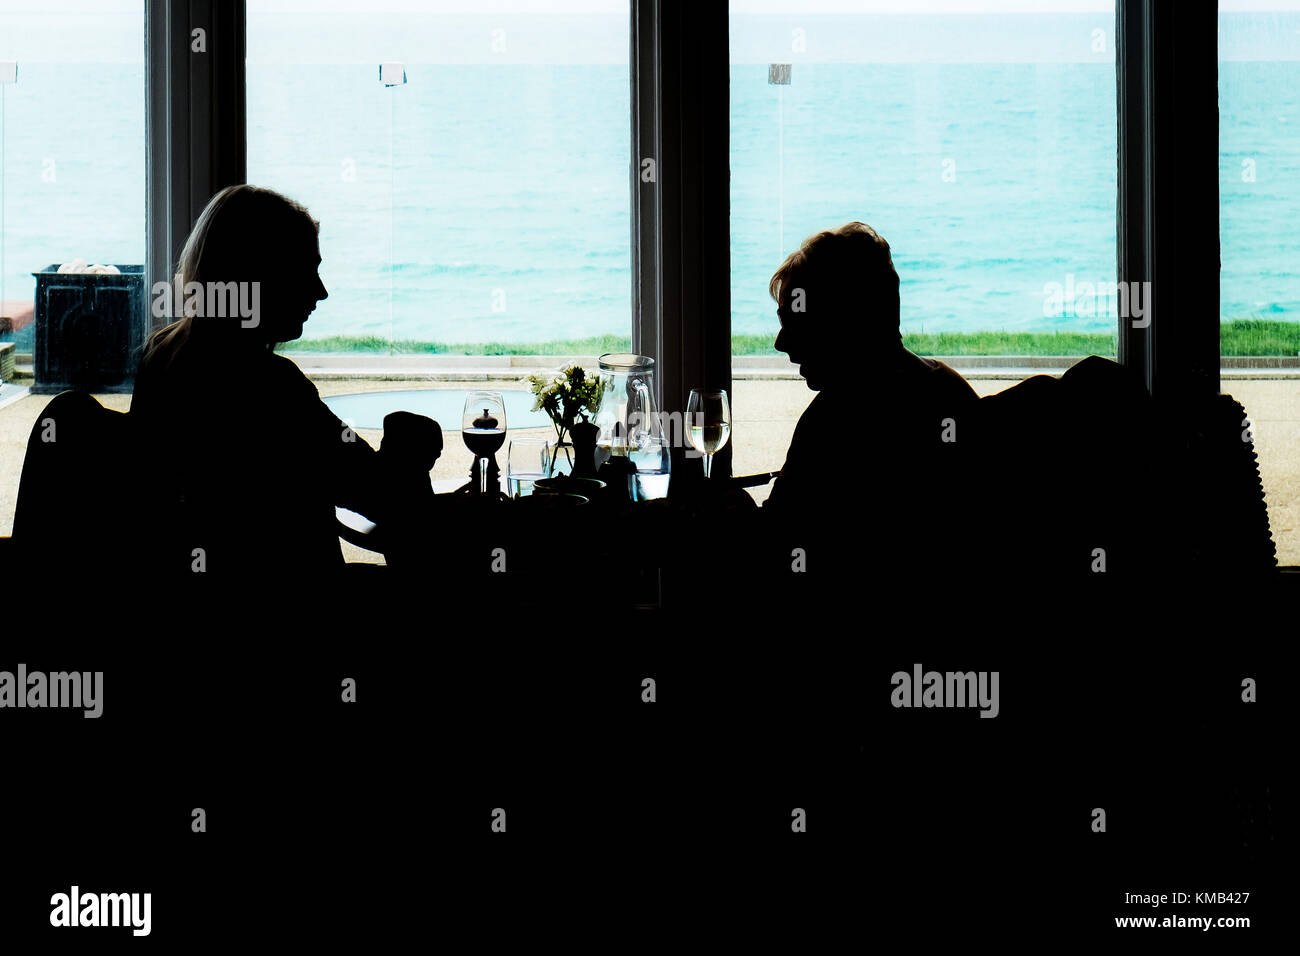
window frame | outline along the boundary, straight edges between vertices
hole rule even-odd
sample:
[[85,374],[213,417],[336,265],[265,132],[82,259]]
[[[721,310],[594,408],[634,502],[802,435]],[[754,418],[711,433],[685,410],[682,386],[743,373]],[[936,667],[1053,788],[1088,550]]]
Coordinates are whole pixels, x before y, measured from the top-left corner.
[[[633,283],[633,350],[656,359],[657,406],[667,414],[684,414],[692,387],[732,389],[730,272],[729,19],[726,3],[687,6],[664,0],[631,0],[632,135]],[[673,447],[673,474],[689,468],[703,474],[700,459],[687,457],[685,448]],[[712,473],[723,478],[731,474],[731,445],[715,454]],[[641,176],[645,159],[654,159],[655,180],[647,183]]]
[[[188,234],[212,195],[227,186],[246,182],[246,0],[145,0],[145,49],[147,86],[146,149],[148,209],[146,215],[146,289],[152,290],[156,282],[171,282],[173,269]],[[191,52],[192,30],[204,29],[204,52]],[[170,320],[151,318],[153,330]]]
[[1156,401],[1193,416],[1220,391],[1219,294],[1220,282],[1219,235],[1218,0],[1183,0],[1177,6],[1152,0],[1117,0],[1116,44],[1118,144],[1117,249],[1119,281],[1150,281],[1150,325],[1138,329],[1121,317],[1118,332],[1118,360],[1138,377]]

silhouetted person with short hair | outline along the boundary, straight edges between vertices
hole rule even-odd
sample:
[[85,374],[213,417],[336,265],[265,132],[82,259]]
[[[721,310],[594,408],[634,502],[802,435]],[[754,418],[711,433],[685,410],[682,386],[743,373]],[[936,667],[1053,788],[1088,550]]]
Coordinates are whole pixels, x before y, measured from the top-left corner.
[[188,238],[178,266],[184,292],[184,316],[151,336],[137,374],[131,412],[151,458],[158,513],[154,517],[171,547],[166,561],[187,572],[200,557],[208,573],[266,573],[270,584],[286,577],[336,569],[343,565],[333,507],[341,505],[375,520],[392,516],[392,507],[385,508],[388,491],[428,483],[428,470],[442,445],[438,426],[403,430],[436,449],[387,448],[380,455],[328,409],[314,386],[294,363],[274,352],[275,344],[299,338],[311,312],[328,295],[319,277],[318,224],[303,206],[273,191],[244,185],[225,188],[211,199]]
[[903,346],[900,329],[899,281],[887,242],[867,224],[855,222],[813,235],[787,258],[771,279],[769,291],[777,303],[781,328],[774,345],[797,365],[809,388],[818,393],[798,422],[782,470],[763,509],[807,530],[869,547],[874,543],[906,560],[923,558],[929,544],[922,540],[951,509],[944,495],[945,475],[960,445],[963,416],[978,404],[976,393],[956,371],[938,360],[917,356]]

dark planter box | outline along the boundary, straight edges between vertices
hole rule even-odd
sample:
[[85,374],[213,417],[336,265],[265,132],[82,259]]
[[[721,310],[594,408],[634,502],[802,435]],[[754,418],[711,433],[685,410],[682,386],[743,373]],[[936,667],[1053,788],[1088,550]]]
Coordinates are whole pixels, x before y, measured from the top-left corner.
[[134,374],[145,335],[147,316],[145,306],[143,265],[118,265],[121,275],[79,274],[59,274],[57,264],[36,273],[34,364],[33,393],[51,394],[70,389],[103,392],[129,392],[133,389]]

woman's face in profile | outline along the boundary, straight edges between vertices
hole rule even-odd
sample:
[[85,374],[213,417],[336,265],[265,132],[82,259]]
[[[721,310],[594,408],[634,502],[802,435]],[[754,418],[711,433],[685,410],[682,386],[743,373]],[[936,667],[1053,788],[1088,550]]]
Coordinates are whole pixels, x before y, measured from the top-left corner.
[[318,302],[329,296],[319,276],[318,269],[321,262],[318,240],[314,237],[307,243],[298,243],[283,252],[278,259],[275,276],[263,284],[260,306],[259,325],[267,339],[274,342],[289,342],[303,335],[304,326]]

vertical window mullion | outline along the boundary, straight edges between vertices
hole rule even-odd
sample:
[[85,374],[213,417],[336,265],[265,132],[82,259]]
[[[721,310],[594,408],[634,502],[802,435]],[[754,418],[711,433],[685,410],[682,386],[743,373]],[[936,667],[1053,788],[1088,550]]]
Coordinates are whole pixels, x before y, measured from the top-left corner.
[[[654,0],[633,0],[634,144],[633,199],[637,289],[633,348],[656,359],[660,410],[683,414],[691,387],[704,386],[731,389],[730,290],[728,19],[724,3],[687,8]],[[713,461],[716,475],[730,475],[730,449],[724,449]],[[653,183],[646,180],[645,160],[653,160]],[[674,468],[682,467],[682,448],[674,449]]]
[[1119,334],[1119,360],[1139,373],[1151,394],[1161,401],[1182,404],[1210,399],[1219,392],[1219,267],[1217,59],[1217,3],[1212,0],[1191,0],[1175,5],[1146,0],[1119,0],[1117,8],[1117,78],[1119,117],[1118,255],[1120,281],[1151,283],[1150,326],[1138,328],[1121,316]]
[[[190,229],[211,196],[225,186],[246,181],[245,84],[245,39],[246,5],[244,0],[146,0],[147,135],[148,139],[147,283],[150,290],[157,281],[170,281],[174,265]],[[152,319],[155,328],[168,320]]]
[[[644,181],[646,159],[657,164],[658,71],[656,15],[658,5],[652,0],[632,0],[630,5],[631,27],[630,59],[632,120],[631,127],[632,144],[630,176],[631,201],[633,309],[632,350],[638,354],[660,355],[658,286],[659,264],[657,234],[657,187]],[[662,392],[655,399],[662,404]]]
[[[1118,183],[1117,210],[1118,276],[1119,282],[1144,282],[1150,279],[1149,245],[1148,240],[1150,216],[1148,183],[1147,122],[1148,115],[1146,71],[1147,6],[1142,0],[1116,0],[1116,32]],[[1118,320],[1118,361],[1124,365],[1150,389],[1150,327],[1136,329],[1130,320],[1121,314]]]

